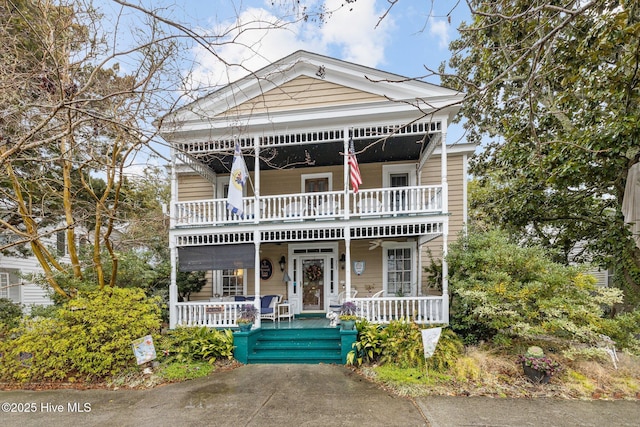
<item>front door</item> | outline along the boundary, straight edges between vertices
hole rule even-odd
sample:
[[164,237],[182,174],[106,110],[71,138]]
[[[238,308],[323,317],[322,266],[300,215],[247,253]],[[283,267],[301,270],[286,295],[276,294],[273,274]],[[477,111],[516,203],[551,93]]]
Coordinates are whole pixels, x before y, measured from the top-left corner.
[[311,244],[289,244],[289,251],[290,267],[289,298],[294,314],[327,312],[331,301],[335,300],[338,294],[338,242],[315,242]]
[[327,257],[319,255],[310,255],[302,257],[300,265],[301,267],[302,291],[302,311],[325,311],[325,288],[327,273],[326,275]]

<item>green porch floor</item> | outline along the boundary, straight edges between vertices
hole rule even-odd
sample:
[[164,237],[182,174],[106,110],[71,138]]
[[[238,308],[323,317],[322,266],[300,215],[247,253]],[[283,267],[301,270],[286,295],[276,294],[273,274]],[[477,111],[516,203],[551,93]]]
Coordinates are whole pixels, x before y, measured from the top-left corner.
[[264,329],[301,329],[332,328],[339,328],[339,326],[330,326],[330,320],[324,317],[316,316],[309,316],[307,317],[297,317],[290,322],[287,320],[276,321],[266,320],[261,320],[261,327]]

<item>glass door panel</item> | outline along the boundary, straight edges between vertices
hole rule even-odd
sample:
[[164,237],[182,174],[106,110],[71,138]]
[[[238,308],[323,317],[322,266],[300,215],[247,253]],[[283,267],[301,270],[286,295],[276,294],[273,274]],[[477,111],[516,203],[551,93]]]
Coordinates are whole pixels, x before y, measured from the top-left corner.
[[302,271],[301,280],[302,278],[303,298],[302,307],[303,311],[313,311],[324,310],[325,282],[325,259],[316,257],[310,258],[303,258],[301,263]]

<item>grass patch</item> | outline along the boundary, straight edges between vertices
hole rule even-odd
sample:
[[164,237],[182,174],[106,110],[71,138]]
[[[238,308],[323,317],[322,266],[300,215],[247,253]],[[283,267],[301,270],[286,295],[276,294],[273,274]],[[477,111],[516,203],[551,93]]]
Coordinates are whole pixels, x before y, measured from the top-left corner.
[[212,365],[206,362],[194,362],[186,363],[174,362],[161,367],[161,368],[158,372],[158,376],[168,381],[181,381],[194,379],[207,376],[216,369]]
[[392,365],[383,365],[375,368],[374,369],[380,381],[387,383],[420,384],[431,384],[440,381],[450,379],[450,377],[437,372],[427,372],[426,369],[408,368],[402,368]]

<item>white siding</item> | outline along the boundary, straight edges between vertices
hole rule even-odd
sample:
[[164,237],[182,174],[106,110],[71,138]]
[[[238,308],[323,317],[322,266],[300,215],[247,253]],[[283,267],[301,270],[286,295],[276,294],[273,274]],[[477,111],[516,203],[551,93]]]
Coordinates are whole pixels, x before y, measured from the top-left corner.
[[22,278],[19,276],[26,276],[32,274],[41,274],[42,270],[35,258],[24,258],[0,256],[0,271],[9,273],[10,280],[8,292],[10,300],[25,305],[25,311],[29,312],[31,305],[40,305],[45,306],[52,305],[53,301],[49,297],[47,291],[39,286],[30,282],[28,278]]

